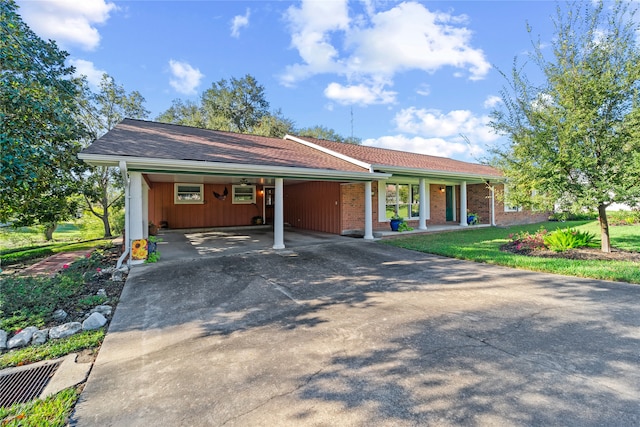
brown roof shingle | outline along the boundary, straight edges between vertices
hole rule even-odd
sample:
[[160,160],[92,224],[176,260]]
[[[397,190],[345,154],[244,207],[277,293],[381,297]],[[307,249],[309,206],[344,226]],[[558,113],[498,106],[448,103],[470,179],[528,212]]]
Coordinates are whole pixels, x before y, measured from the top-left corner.
[[378,167],[375,169],[384,169],[384,166],[412,169],[420,169],[424,170],[468,174],[486,175],[498,177],[502,175],[499,171],[492,167],[485,165],[460,161],[447,158],[420,154],[388,149],[329,141],[306,137],[300,137],[302,139],[336,152],[362,161]]
[[309,147],[288,140],[204,129],[177,125],[130,119],[125,119],[110,131],[83,150],[83,154],[121,156],[158,159],[199,161],[256,165],[319,169],[355,172],[367,172],[364,168]]

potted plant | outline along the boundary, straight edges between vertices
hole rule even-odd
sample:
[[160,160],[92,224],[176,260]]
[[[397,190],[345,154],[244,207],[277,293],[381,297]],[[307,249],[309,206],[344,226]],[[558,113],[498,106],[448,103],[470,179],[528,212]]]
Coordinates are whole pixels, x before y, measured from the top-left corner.
[[148,226],[148,234],[151,236],[156,236],[158,232],[158,226],[156,225],[152,222],[150,222]]
[[480,219],[479,215],[478,215],[475,213],[468,213],[467,216],[467,224],[470,225],[475,225],[479,223]]
[[400,225],[403,221],[403,219],[399,217],[397,213],[390,219],[390,226],[392,231],[398,231]]

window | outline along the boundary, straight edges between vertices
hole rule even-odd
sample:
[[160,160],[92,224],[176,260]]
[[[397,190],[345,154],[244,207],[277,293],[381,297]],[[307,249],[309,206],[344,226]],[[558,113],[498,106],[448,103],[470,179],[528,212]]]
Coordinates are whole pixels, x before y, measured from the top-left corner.
[[385,185],[386,201],[386,219],[388,220],[397,214],[400,218],[419,218],[419,205],[420,201],[419,196],[419,185],[413,184],[394,184],[388,183]]
[[512,205],[507,204],[507,202],[509,191],[507,186],[506,184],[503,186],[504,190],[504,195],[503,193],[504,201],[504,212],[517,212],[522,211],[522,206]]
[[203,204],[204,202],[203,184],[184,184],[176,183],[174,186],[174,204]]
[[256,187],[252,185],[232,185],[232,204],[251,204],[256,202]]

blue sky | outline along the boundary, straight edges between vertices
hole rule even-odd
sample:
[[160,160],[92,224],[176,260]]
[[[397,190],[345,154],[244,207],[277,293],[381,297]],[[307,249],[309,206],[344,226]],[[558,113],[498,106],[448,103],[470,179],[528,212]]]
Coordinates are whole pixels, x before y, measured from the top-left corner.
[[525,25],[528,21],[544,43],[553,36],[552,21],[557,4],[551,1],[451,1],[447,2],[314,0],[308,1],[184,1],[18,0],[19,13],[34,32],[46,39],[53,39],[70,54],[70,62],[94,84],[105,71],[128,91],[138,90],[145,98],[152,120],[169,107],[175,98],[196,100],[214,81],[251,74],[263,85],[272,110],[279,109],[299,127],[323,125],[345,136],[355,135],[369,145],[474,161],[483,157],[487,147],[500,141],[485,124],[505,82],[495,67],[508,72],[516,55],[524,60],[531,44]]

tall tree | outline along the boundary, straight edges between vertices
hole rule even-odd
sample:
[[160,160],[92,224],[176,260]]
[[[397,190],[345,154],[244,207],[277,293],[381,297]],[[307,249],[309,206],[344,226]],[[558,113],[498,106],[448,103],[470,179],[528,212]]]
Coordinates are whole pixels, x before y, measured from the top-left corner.
[[179,99],[174,99],[172,103],[171,107],[157,117],[156,116],[156,121],[162,122],[202,128],[206,128],[202,115],[200,105],[191,101],[183,101]]
[[636,204],[640,199],[640,55],[637,42],[638,26],[634,20],[635,11],[626,3],[619,1],[607,9],[601,0],[596,6],[590,2],[577,2],[567,6],[567,11],[558,6],[550,58],[545,57],[546,47],[539,41],[533,41],[532,63],[543,73],[544,81],[538,85],[532,84],[516,62],[510,75],[504,75],[510,85],[502,91],[503,107],[493,112],[491,126],[498,132],[509,137],[509,143],[492,151],[491,163],[502,170],[508,179],[510,203],[527,204],[533,191],[536,195],[534,202],[548,207],[557,202],[574,210],[589,209],[598,211],[601,234],[601,251],[611,251],[606,207],[616,202]]
[[297,131],[298,136],[306,136],[325,140],[345,143],[360,144],[361,142],[360,138],[350,137],[344,137],[339,134],[333,129],[318,125],[312,127],[302,128]]
[[40,224],[45,226],[45,235],[50,239],[57,223],[70,217],[76,212],[76,206],[69,197],[77,191],[72,172],[79,164],[76,156],[80,148],[80,140],[84,135],[83,128],[75,120],[77,109],[76,98],[79,92],[79,81],[72,77],[74,69],[65,65],[67,53],[58,49],[54,41],[43,41],[23,22],[17,11],[17,6],[13,0],[0,1],[0,139],[2,159],[0,166],[0,222],[13,221],[15,225],[27,225]]
[[[82,105],[80,119],[89,131],[89,142],[100,137],[125,118],[143,119],[149,115],[149,111],[143,106],[145,99],[138,91],[127,93],[123,86],[116,83],[113,77],[103,74],[97,93],[92,92],[85,81],[84,94],[80,101]],[[81,175],[82,192],[87,209],[103,222],[105,237],[111,237],[110,214],[110,208],[122,206],[123,189],[120,174],[117,168],[103,167],[91,167]]]
[[253,130],[253,134],[270,137],[281,138],[288,134],[295,133],[295,125],[293,121],[285,117],[279,109],[262,117]]
[[241,79],[233,78],[229,81],[222,79],[212,84],[211,88],[205,91],[202,96],[201,107],[206,128],[243,133],[251,133],[260,122],[262,118],[269,114],[269,104],[265,97],[263,86],[259,84],[253,76],[247,75]]

